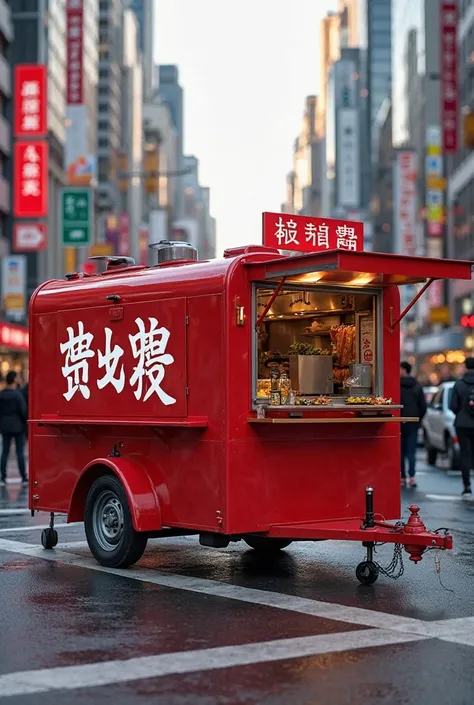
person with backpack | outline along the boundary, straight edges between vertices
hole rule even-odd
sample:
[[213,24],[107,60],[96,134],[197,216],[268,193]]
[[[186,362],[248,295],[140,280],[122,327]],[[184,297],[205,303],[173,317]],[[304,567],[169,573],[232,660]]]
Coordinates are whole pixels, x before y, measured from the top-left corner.
[[414,376],[411,375],[412,367],[408,361],[402,361],[400,367],[400,402],[402,407],[401,414],[402,417],[414,417],[420,420],[415,422],[406,422],[401,424],[401,487],[407,486],[406,469],[408,463],[409,485],[412,489],[417,487],[415,476],[416,466],[416,456],[417,442],[419,426],[426,413],[427,407],[422,387]]
[[460,447],[462,478],[464,486],[462,497],[469,499],[472,498],[472,494],[470,478],[470,472],[474,465],[474,357],[468,357],[465,361],[465,365],[466,371],[462,378],[456,382],[453,388],[450,405],[450,409],[455,415],[455,427],[459,442]]

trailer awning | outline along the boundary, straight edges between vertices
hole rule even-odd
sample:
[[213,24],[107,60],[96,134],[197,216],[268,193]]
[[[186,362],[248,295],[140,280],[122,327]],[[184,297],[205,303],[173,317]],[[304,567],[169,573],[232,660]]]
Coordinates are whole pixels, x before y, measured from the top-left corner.
[[254,281],[280,281],[285,277],[285,284],[334,284],[341,286],[361,287],[370,286],[381,287],[397,285],[419,284],[428,280],[449,279],[470,280],[474,263],[470,261],[438,259],[366,252],[351,252],[340,250],[271,259],[267,262],[243,262],[249,270],[249,280]]

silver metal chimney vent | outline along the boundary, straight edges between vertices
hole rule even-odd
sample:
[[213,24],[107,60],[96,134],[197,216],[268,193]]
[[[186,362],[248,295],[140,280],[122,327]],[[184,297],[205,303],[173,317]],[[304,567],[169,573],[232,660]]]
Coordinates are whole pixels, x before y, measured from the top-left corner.
[[158,264],[173,261],[198,261],[198,253],[197,249],[187,242],[179,241],[172,241],[162,240],[161,242],[149,244],[149,247],[157,250]]

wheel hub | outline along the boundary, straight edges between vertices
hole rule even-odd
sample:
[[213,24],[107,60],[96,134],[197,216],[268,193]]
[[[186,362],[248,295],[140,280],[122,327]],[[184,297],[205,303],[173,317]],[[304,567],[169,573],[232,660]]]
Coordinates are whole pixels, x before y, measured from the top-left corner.
[[100,494],[95,504],[93,514],[93,523],[94,533],[98,542],[103,550],[110,551],[116,549],[122,538],[124,529],[124,521],[122,504],[117,496],[114,492],[107,490]]

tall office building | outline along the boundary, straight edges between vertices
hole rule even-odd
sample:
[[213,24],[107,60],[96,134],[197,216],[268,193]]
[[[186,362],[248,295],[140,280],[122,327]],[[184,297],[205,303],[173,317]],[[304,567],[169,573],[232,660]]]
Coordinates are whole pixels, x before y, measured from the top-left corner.
[[124,11],[123,22],[123,65],[122,70],[121,123],[122,128],[121,145],[127,157],[127,170],[129,174],[127,191],[122,194],[122,211],[128,214],[129,248],[131,256],[138,262],[139,256],[139,232],[143,217],[143,179],[142,174],[143,158],[143,74],[141,56],[139,49],[139,27],[137,19],[133,11],[128,9]]
[[[177,138],[176,143],[177,152],[176,159],[178,171],[183,169],[184,115],[184,111],[183,90],[179,82],[179,68],[175,65],[161,65],[158,67],[159,83],[159,95],[161,102],[167,106],[175,129]],[[174,205],[175,217],[181,217],[183,213],[183,195],[182,176],[178,174],[175,178],[176,187],[175,190],[175,201]]]
[[119,209],[119,196],[117,184],[111,176],[117,163],[121,145],[121,131],[122,59],[123,50],[122,43],[122,31],[123,15],[122,0],[101,0],[100,5],[99,28],[99,78],[98,101],[98,208],[104,214],[117,214]]
[[138,40],[138,48],[142,55],[143,75],[143,95],[145,101],[151,98],[156,87],[154,79],[155,75],[154,66],[154,44],[153,39],[155,15],[155,4],[156,0],[124,0],[125,6],[131,8],[134,12],[138,22],[139,33]]
[[320,91],[318,97],[317,128],[318,137],[323,137],[325,133],[326,121],[327,94],[328,78],[330,68],[333,62],[337,60],[340,54],[339,15],[333,12],[321,20],[319,45],[320,49],[319,64],[320,77],[319,78]]
[[[63,276],[65,267],[58,220],[59,189],[66,184],[65,161],[65,152],[67,121],[66,111],[67,95],[66,57],[67,53],[66,18],[67,0],[36,0],[28,3],[23,0],[10,0],[15,37],[22,39],[12,43],[10,51],[10,64],[47,64],[47,114],[49,153],[48,162],[48,187],[49,207],[47,227],[49,240],[47,251],[27,254],[28,281],[27,291],[30,295],[39,282],[49,278]],[[84,93],[88,101],[87,111],[89,118],[87,144],[95,151],[95,139],[96,121],[90,119],[94,112],[97,77],[98,17],[98,0],[83,0],[83,10],[84,22],[82,26],[83,50],[82,58],[83,64],[82,76]],[[9,239],[13,235],[10,226]],[[12,176],[11,168],[8,177]]]

